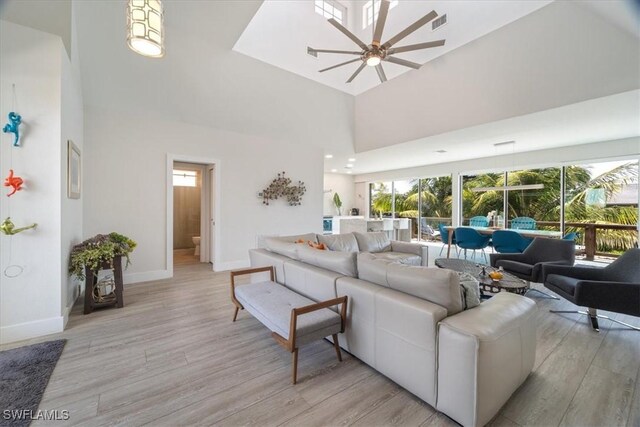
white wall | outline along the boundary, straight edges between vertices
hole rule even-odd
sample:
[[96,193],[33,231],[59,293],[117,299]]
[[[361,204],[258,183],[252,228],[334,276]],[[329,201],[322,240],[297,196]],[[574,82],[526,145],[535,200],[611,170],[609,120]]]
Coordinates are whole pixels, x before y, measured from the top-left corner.
[[[0,343],[61,331],[63,327],[61,279],[61,191],[60,181],[62,160],[60,147],[61,125],[61,59],[65,54],[61,38],[5,21],[0,21],[0,116],[4,125],[8,113],[14,110],[23,116],[23,124],[20,129],[23,135],[21,148],[12,148],[11,134],[1,134],[0,155],[0,172],[3,179],[11,166],[25,181],[25,189],[10,198],[4,196],[6,190],[3,186],[0,198],[0,216],[2,220],[10,215],[17,227],[36,222],[39,227],[10,237],[0,234]],[[11,263],[23,266],[24,272],[16,278],[7,278],[3,272]],[[14,83],[16,90],[15,102],[12,89]]]
[[556,1],[541,9],[428,63],[419,70],[411,71],[357,96],[355,104],[355,152],[360,152],[527,114],[640,88],[640,51],[637,38],[607,21],[578,2]]
[[[221,252],[216,257],[216,269],[238,268],[248,263],[248,249],[256,246],[256,236],[266,234],[290,234],[322,231],[323,151],[318,148],[280,143],[276,141],[175,121],[162,117],[139,114],[134,117],[130,114],[91,107],[85,108],[84,180],[84,236],[116,231],[132,237],[139,245],[132,255],[132,265],[125,273],[125,280],[129,282],[165,277],[170,267],[165,261],[167,243],[166,228],[166,174],[167,154],[219,159],[220,180],[216,188],[221,198],[221,210],[218,218],[216,239],[220,241]],[[292,207],[279,200],[265,207],[257,195],[282,170],[292,179],[304,181],[307,189],[301,206]]]
[[337,211],[333,202],[334,193],[338,193],[342,203],[342,215],[350,215],[350,210],[355,207],[355,190],[353,175],[329,173],[324,173],[324,190],[323,213],[325,215],[337,215]]
[[82,241],[82,226],[83,220],[82,197],[84,191],[81,187],[81,199],[67,199],[67,141],[71,140],[80,150],[82,157],[84,132],[83,127],[83,106],[82,91],[75,24],[69,29],[72,34],[71,45],[71,58],[64,53],[61,56],[61,101],[60,176],[61,200],[61,273],[62,311],[66,322],[70,311],[79,293],[78,288],[80,282],[71,277],[68,272],[69,256],[73,246]]

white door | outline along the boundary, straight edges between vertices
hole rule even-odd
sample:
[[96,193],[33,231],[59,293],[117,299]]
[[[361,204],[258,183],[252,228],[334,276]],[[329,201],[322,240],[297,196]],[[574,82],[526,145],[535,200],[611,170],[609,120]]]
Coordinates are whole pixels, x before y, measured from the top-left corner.
[[209,214],[210,218],[209,219],[210,223],[209,230],[210,234],[209,239],[209,261],[212,265],[215,271],[215,260],[216,256],[215,251],[215,228],[216,223],[215,210],[215,197],[217,189],[216,187],[215,172],[215,165],[209,165],[207,169],[207,173],[209,174],[210,190],[210,194],[209,201],[210,199]]

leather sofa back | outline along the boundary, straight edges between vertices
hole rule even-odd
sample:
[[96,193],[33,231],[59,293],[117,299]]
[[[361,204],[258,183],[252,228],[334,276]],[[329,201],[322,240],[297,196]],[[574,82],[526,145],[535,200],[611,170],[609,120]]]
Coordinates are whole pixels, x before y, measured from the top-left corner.
[[447,309],[448,315],[453,315],[463,310],[464,304],[458,275],[451,270],[418,266],[411,266],[392,262],[382,259],[377,259],[374,255],[364,253],[357,255],[359,278],[406,293],[439,305]]
[[368,252],[372,253],[383,252],[391,251],[391,243],[386,232],[375,232],[361,233],[353,232],[354,235],[357,241],[360,252]]
[[323,243],[329,250],[333,251],[352,252],[356,252],[356,253],[360,251],[355,235],[352,233],[343,233],[345,234],[325,235],[319,235],[317,236],[319,243]]
[[[298,246],[302,244],[306,245],[308,241],[315,243],[317,242],[316,234],[312,233],[289,236],[274,236],[264,237],[263,242],[266,249],[281,255],[294,259],[298,259],[297,251],[296,250]],[[295,243],[299,241],[303,241],[303,243]]]
[[342,274],[329,271],[325,269],[309,265],[298,261],[289,260],[284,263],[285,279],[285,286],[298,293],[306,297],[316,301],[323,301],[337,297],[335,283],[337,278],[342,277]]
[[305,263],[347,276],[354,277],[358,277],[356,258],[358,253],[354,252],[345,252],[322,250],[315,249],[304,245],[300,245],[297,249],[298,259]]

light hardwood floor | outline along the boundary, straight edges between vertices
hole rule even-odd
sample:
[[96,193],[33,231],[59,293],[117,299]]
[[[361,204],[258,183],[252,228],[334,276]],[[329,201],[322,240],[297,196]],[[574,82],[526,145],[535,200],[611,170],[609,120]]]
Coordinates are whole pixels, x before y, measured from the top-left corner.
[[[361,425],[452,426],[456,424],[360,361],[344,353],[344,362],[338,364],[331,344],[323,341],[303,347],[300,354],[299,384],[290,385],[290,355],[273,341],[268,330],[244,311],[235,324],[231,322],[233,309],[230,302],[228,273],[212,273],[208,265],[182,262],[175,267],[175,279],[125,286],[125,308],[101,310],[85,316],[78,305],[74,308],[66,332],[34,341],[63,337],[69,339],[43,398],[40,409],[68,409],[71,415],[68,425],[150,425],[155,426],[194,425]],[[492,422],[492,426],[640,426],[640,333],[621,329],[607,321],[601,321],[602,333],[591,332],[585,318],[575,315],[548,314],[549,307],[570,308],[570,303],[531,296],[538,302],[538,343],[535,370]],[[618,316],[637,325],[640,319]]]

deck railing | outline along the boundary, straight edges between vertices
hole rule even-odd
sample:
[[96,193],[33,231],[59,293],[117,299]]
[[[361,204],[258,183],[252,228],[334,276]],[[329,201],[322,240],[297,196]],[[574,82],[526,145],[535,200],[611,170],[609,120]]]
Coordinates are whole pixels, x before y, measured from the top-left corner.
[[[566,222],[565,228],[577,229],[580,235],[584,237],[584,249],[580,249],[579,253],[584,253],[587,260],[593,260],[596,256],[603,256],[616,257],[620,255],[615,253],[603,252],[597,250],[597,234],[599,230],[610,230],[627,231],[635,234],[636,247],[638,244],[638,225],[612,224],[585,223],[579,222]],[[437,224],[441,223],[450,225],[452,222],[451,218],[433,217],[421,217],[426,219],[428,224],[437,229]],[[537,225],[542,229],[554,229],[559,231],[561,228],[560,222],[555,221],[537,221]],[[469,218],[463,218],[463,224],[468,224]]]

